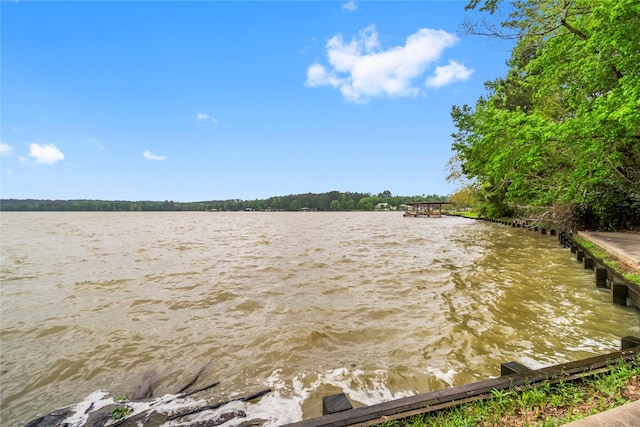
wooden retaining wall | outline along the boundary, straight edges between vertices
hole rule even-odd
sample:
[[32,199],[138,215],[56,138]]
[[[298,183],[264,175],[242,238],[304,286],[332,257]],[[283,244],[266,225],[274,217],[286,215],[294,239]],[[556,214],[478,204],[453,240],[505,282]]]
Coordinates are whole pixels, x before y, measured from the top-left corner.
[[[621,361],[637,361],[640,354],[640,337],[624,337],[621,341],[621,350],[614,352],[577,361],[560,364],[535,370],[530,369],[516,362],[503,363],[501,367],[501,376],[470,384],[457,386],[382,403],[353,409],[344,394],[333,395],[325,398],[330,404],[324,404],[325,415],[291,424],[288,426],[305,427],[369,426],[392,420],[402,419],[413,415],[424,414],[491,397],[494,391],[512,392],[534,387],[543,382],[555,383],[571,381],[608,371],[610,367]],[[331,402],[335,404],[335,411],[330,407]]]
[[610,267],[605,264],[603,260],[595,256],[587,249],[572,239],[572,235],[565,231],[558,232],[553,228],[549,228],[537,225],[533,225],[524,220],[512,220],[508,221],[483,218],[469,218],[472,219],[495,223],[516,228],[521,228],[546,235],[554,236],[558,236],[559,244],[565,248],[570,249],[571,253],[575,255],[576,261],[582,263],[585,269],[589,269],[593,271],[595,284],[596,288],[612,290],[612,303],[625,306],[633,306],[640,309],[640,287],[632,283]]
[[633,306],[640,308],[640,287],[630,282],[617,272],[605,264],[603,260],[595,256],[587,249],[578,243],[574,241],[568,233],[563,232],[559,234],[559,243],[565,247],[570,248],[571,252],[575,254],[577,262],[581,262],[585,269],[589,269],[594,272],[596,288],[610,289],[612,292],[612,302],[615,304]]

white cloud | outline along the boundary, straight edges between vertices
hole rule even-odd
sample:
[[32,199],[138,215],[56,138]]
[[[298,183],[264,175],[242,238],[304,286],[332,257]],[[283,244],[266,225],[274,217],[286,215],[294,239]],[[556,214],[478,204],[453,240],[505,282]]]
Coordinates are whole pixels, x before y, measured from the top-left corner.
[[343,7],[342,8],[350,11],[354,11],[357,10],[357,5],[355,4],[355,0],[351,0],[341,6]]
[[12,154],[13,148],[9,145],[3,142],[0,142],[0,155],[4,156],[8,156]]
[[148,150],[146,150],[142,153],[143,155],[143,157],[149,160],[160,161],[162,161],[166,159],[167,157],[163,155],[162,156],[156,155],[152,153]]
[[426,86],[436,88],[444,86],[456,81],[464,81],[468,79],[474,71],[474,70],[466,68],[465,66],[454,61],[450,61],[448,65],[444,66],[436,67],[435,75],[426,79]]
[[42,145],[37,143],[33,143],[29,145],[29,157],[35,158],[35,163],[40,164],[53,164],[59,161],[64,160],[64,154],[53,144],[48,144]]
[[200,121],[210,121],[214,123],[214,124],[218,124],[218,121],[213,117],[205,113],[200,113],[199,111],[196,115],[197,120]]
[[[381,96],[395,97],[416,96],[421,88],[413,83],[419,78],[423,77],[429,67],[438,61],[443,51],[457,43],[458,39],[455,35],[441,30],[421,29],[407,38],[403,46],[394,46],[385,50],[381,48],[377,30],[373,24],[359,32],[359,36],[348,42],[344,41],[341,35],[334,36],[325,44],[329,64],[328,68],[318,62],[308,67],[306,84],[311,87],[330,86],[340,90],[345,99],[352,102],[364,102],[370,98]],[[444,77],[437,74],[430,86],[466,79],[472,71],[453,61],[439,73]],[[446,81],[444,75],[451,77]],[[454,69],[453,63],[459,67]]]

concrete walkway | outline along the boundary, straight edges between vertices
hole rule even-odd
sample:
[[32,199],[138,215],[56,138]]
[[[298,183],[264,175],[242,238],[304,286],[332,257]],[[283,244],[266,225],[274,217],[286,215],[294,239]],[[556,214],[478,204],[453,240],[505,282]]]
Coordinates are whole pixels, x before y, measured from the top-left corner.
[[595,232],[579,231],[577,235],[601,247],[625,263],[636,269],[640,270],[640,233],[630,232]]
[[640,400],[606,411],[592,415],[583,419],[571,422],[563,426],[567,427],[636,427],[640,426]]

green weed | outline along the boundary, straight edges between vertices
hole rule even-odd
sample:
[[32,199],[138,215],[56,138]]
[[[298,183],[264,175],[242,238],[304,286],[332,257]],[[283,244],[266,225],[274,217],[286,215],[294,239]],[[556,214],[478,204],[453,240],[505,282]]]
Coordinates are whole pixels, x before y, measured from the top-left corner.
[[124,418],[132,412],[133,408],[127,404],[130,400],[125,396],[120,395],[115,397],[115,401],[121,405],[118,407],[113,409],[111,415],[112,419],[117,420]]

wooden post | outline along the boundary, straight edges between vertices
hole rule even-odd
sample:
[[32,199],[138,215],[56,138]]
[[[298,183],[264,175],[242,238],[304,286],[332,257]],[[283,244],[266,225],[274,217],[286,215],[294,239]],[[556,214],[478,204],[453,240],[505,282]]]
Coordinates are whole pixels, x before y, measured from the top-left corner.
[[628,293],[628,289],[626,285],[619,283],[613,283],[612,285],[613,303],[616,304],[626,306],[626,302]]
[[625,350],[631,348],[640,346],[640,339],[639,337],[631,336],[626,336],[621,339],[621,350]]
[[582,262],[582,261],[584,257],[584,251],[580,250],[577,250],[576,255],[576,257],[578,262]]
[[584,268],[587,269],[593,269],[594,263],[593,259],[585,256],[583,260],[584,262]]
[[576,253],[578,249],[578,247],[576,245],[572,244],[571,247],[571,253]]
[[601,288],[606,288],[607,286],[607,280],[608,274],[606,269],[604,268],[595,268],[595,275],[596,287]]
[[541,234],[546,234],[546,230],[545,228],[541,228],[540,231]]
[[502,363],[500,367],[501,371],[500,375],[503,376],[514,374],[521,374],[531,372],[533,371],[531,369],[517,362],[514,361],[510,362]]
[[550,233],[548,233],[552,236],[556,235],[556,231],[554,229],[550,229]]
[[344,393],[340,393],[332,395],[323,397],[323,415],[327,415],[336,413],[341,412],[352,409],[352,406]]
[[569,239],[567,236],[566,232],[563,231],[558,234],[559,241],[562,247],[567,248],[565,247],[569,246]]

